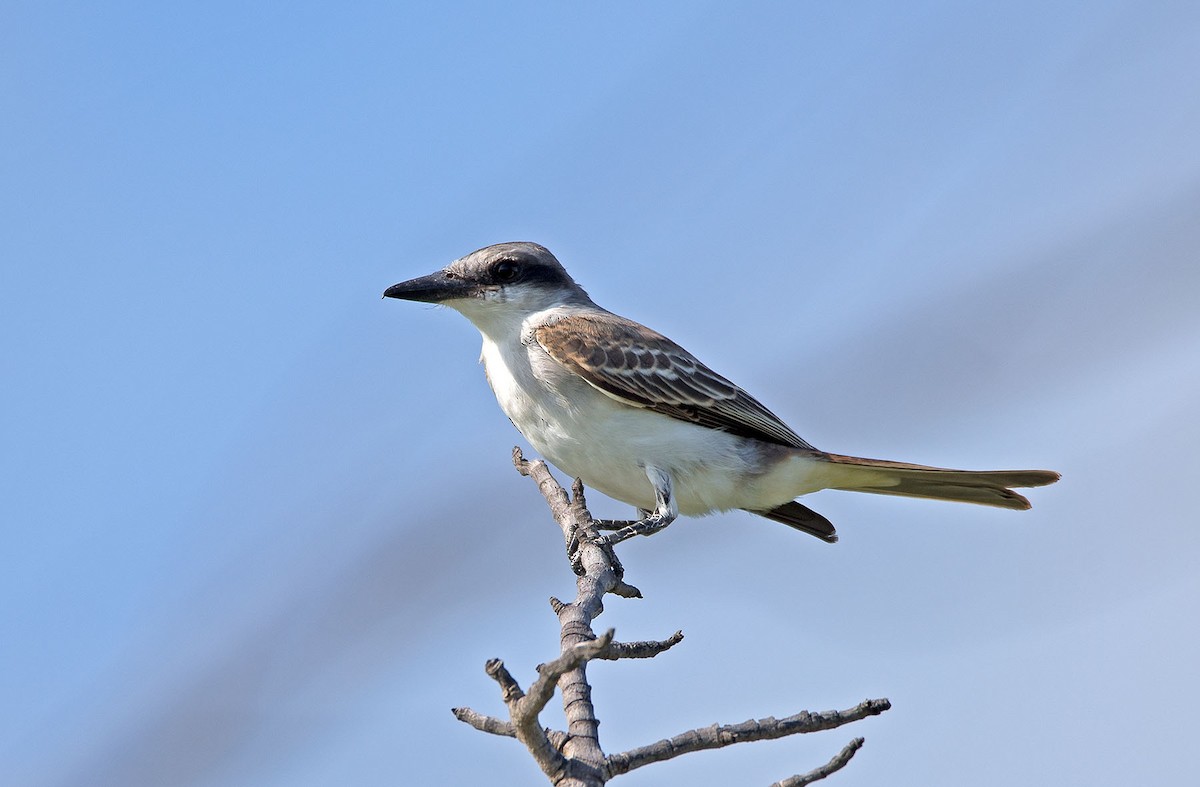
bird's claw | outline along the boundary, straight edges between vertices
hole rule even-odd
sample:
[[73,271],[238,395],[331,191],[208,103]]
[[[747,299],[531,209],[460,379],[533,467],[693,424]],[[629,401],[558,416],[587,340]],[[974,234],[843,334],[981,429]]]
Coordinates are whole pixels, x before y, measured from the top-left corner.
[[613,548],[613,544],[617,543],[608,536],[599,535],[594,527],[576,528],[569,532],[567,542],[567,553],[572,569],[577,576],[583,576],[586,572],[583,562],[584,546],[590,544],[596,546],[603,550],[618,579],[622,577],[624,572],[623,567]]
[[674,519],[658,514],[653,514],[640,520],[626,523],[607,523],[614,525],[624,525],[614,528],[610,534],[598,538],[597,543],[611,546],[638,535],[649,536],[665,529]]
[[582,549],[584,542],[580,537],[580,527],[572,525],[567,534],[566,552],[569,562],[574,573],[578,576],[584,576],[585,570],[582,561]]

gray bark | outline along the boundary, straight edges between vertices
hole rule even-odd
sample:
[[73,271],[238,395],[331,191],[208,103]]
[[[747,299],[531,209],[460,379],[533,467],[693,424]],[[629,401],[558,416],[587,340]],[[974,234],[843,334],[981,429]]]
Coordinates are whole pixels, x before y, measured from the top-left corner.
[[[536,668],[538,675],[526,693],[499,659],[488,660],[485,670],[498,684],[510,718],[506,721],[465,708],[452,709],[457,719],[483,732],[515,738],[524,744],[550,782],[557,787],[602,787],[612,778],[648,764],[664,761],[690,752],[835,728],[889,710],[890,703],[887,699],[867,700],[845,711],[804,712],[782,719],[769,718],[694,729],[626,752],[606,755],[600,744],[597,719],[586,674],[587,662],[597,659],[653,658],[680,643],[684,635],[678,631],[663,641],[616,642],[612,628],[597,637],[592,628],[593,620],[603,612],[603,597],[610,593],[628,598],[641,598],[639,590],[624,581],[624,572],[612,545],[601,539],[586,504],[582,483],[577,478],[569,495],[553,477],[543,460],[526,461],[518,448],[513,451],[513,462],[520,473],[534,479],[563,535],[571,565],[577,576],[577,596],[570,604],[552,597],[549,602],[560,623],[560,656]],[[824,778],[845,766],[864,743],[857,737],[825,764],[810,771],[783,779],[770,787],[798,787]],[[562,698],[568,728],[566,732],[543,728],[538,718],[558,688]]]

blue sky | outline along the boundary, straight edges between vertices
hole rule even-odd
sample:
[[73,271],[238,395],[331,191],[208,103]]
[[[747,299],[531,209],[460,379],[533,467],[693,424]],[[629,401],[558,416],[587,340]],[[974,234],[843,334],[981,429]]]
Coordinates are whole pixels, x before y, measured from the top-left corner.
[[[545,597],[573,592],[558,538],[534,489],[507,465],[518,436],[497,410],[478,366],[475,329],[451,311],[379,299],[383,289],[488,243],[525,238],[549,245],[599,303],[664,331],[745,387],[821,449],[965,468],[1050,467],[1065,474],[1026,514],[826,491],[806,500],[836,523],[843,541],[832,547],[740,513],[686,521],[620,552],[645,601],[612,601],[600,623],[633,640],[686,632],[684,644],[654,661],[593,667],[604,747],[615,752],[698,726],[891,697],[895,709],[854,729],[695,755],[620,778],[621,785],[767,783],[823,762],[855,734],[868,741],[839,784],[1179,783],[1189,778],[1200,656],[1200,536],[1192,501],[1200,436],[1200,100],[1200,12],[1193,3],[621,4],[210,4],[14,3],[0,9],[0,342],[5,377],[0,392],[0,783],[27,785],[258,785],[536,783],[540,777],[518,744],[473,732],[451,718],[450,706],[502,711],[482,662],[501,656],[523,682],[558,646]],[[596,513],[621,517],[623,507],[593,495]]]

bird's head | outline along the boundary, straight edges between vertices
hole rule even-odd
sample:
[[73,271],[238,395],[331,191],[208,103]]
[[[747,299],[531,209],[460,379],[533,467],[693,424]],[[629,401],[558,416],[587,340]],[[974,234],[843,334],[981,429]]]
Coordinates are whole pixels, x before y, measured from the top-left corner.
[[485,247],[456,260],[441,271],[393,285],[384,292],[385,297],[440,304],[454,308],[482,328],[498,320],[521,319],[530,314],[556,306],[590,302],[589,298],[548,249],[533,242],[508,242]]

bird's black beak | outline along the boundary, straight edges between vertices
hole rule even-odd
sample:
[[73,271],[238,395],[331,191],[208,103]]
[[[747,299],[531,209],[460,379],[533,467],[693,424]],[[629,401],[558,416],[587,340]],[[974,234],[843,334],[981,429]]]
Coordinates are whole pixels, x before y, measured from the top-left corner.
[[386,289],[382,296],[393,298],[432,303],[439,303],[450,299],[469,297],[475,288],[473,284],[458,277],[448,275],[444,270],[436,273],[396,284]]

